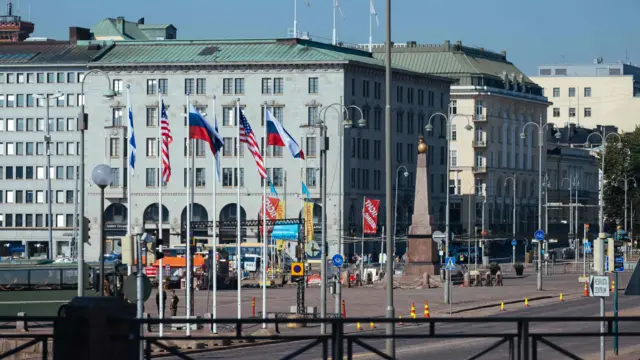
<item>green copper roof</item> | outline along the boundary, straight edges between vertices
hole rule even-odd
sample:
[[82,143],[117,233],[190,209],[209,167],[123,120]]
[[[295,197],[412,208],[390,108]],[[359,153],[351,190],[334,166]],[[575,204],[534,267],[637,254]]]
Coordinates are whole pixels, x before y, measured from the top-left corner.
[[[106,18],[101,21],[92,27],[91,31],[96,38],[107,37],[120,37],[125,40],[155,40],[155,38],[152,39],[142,30],[165,29],[172,26],[171,24],[139,24],[136,22],[127,21],[123,19]],[[123,34],[118,24],[118,21],[122,21],[124,28],[124,32]]]

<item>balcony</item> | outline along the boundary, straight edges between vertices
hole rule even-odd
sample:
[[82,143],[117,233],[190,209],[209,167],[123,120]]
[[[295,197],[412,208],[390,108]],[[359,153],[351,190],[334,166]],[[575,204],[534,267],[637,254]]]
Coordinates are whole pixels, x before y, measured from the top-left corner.
[[488,120],[488,119],[487,115],[481,114],[474,114],[473,117],[473,121],[476,122],[487,122]]
[[486,140],[473,140],[472,144],[474,148],[485,148],[487,147],[487,143]]
[[477,174],[486,173],[487,171],[487,167],[485,166],[474,166],[473,169],[473,173]]

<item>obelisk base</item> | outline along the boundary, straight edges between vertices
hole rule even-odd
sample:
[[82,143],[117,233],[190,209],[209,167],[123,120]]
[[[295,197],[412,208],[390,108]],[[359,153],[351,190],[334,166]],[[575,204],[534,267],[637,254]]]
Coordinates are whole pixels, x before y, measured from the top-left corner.
[[408,238],[407,263],[405,267],[405,275],[420,275],[427,273],[430,275],[440,275],[440,263],[438,259],[438,247],[436,242],[430,236],[420,235],[409,235]]

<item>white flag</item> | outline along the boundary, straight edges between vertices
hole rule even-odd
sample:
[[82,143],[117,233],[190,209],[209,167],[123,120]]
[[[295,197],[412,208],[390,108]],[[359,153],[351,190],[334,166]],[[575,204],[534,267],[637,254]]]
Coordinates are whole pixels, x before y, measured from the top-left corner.
[[342,18],[343,17],[344,19],[344,15],[342,11],[338,0],[335,0],[335,9],[336,7],[339,11]]
[[374,0],[370,0],[370,14],[375,16],[375,18],[377,26],[379,26],[379,20],[378,15],[374,6],[373,1]]

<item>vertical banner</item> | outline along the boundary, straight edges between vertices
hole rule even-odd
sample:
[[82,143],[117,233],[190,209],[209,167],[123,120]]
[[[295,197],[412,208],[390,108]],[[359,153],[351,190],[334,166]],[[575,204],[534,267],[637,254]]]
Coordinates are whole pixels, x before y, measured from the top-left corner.
[[[274,197],[267,197],[263,198],[264,208],[266,208],[266,220],[277,220],[277,211],[280,200]],[[263,207],[262,206],[259,213],[260,219],[263,216],[262,211]],[[268,226],[268,230],[267,231],[271,232],[273,228],[272,226]],[[260,226],[260,233],[262,233],[262,226]]]
[[280,220],[285,219],[285,202],[283,201],[279,201],[277,208],[277,211],[276,220]]
[[313,242],[314,233],[313,214],[314,202],[304,202],[304,210],[305,230],[305,234],[307,243]]
[[364,234],[376,234],[377,232],[378,212],[379,208],[380,200],[369,199],[369,198],[364,197],[363,216],[363,230]]

